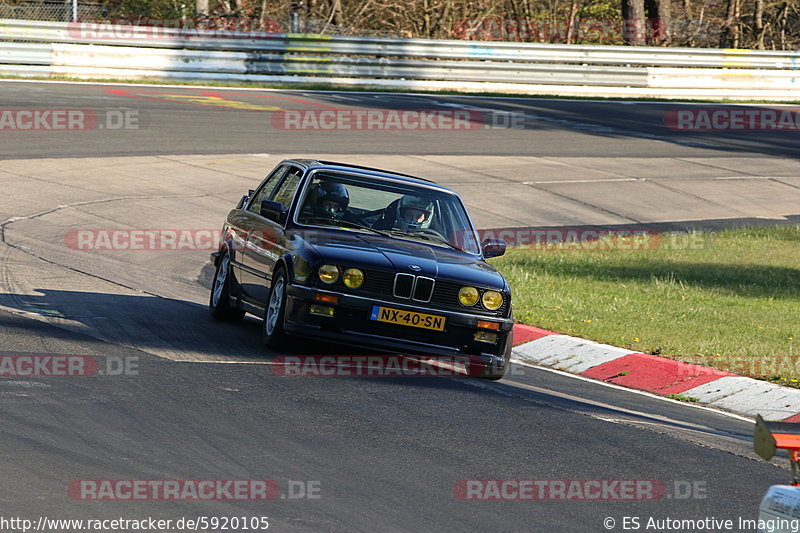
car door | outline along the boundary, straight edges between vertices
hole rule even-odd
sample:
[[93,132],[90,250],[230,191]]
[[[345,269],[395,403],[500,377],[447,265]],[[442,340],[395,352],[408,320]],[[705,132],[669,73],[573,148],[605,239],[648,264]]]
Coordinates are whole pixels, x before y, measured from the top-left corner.
[[245,296],[251,298],[256,297],[250,292],[264,286],[264,280],[257,272],[253,272],[247,268],[248,236],[255,231],[261,231],[264,219],[260,215],[260,209],[261,201],[270,199],[276,187],[289,169],[291,165],[287,164],[280,164],[262,182],[242,208],[236,214],[234,218],[236,227],[232,227],[235,253],[235,259],[232,263],[237,278]]
[[250,212],[259,222],[253,225],[254,230],[248,233],[248,239],[242,259],[243,263],[243,277],[244,289],[248,296],[264,303],[266,302],[268,288],[271,282],[271,275],[276,262],[286,250],[285,235],[286,220],[280,223],[268,219],[260,215],[260,206],[262,200],[270,200],[281,203],[288,212],[290,208],[303,176],[303,171],[299,166],[289,165],[277,186],[269,197],[253,198]]

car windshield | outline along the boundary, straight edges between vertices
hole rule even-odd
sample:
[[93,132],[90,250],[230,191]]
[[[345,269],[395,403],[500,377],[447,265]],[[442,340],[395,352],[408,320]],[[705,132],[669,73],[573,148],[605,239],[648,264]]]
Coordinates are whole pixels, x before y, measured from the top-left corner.
[[480,250],[474,231],[461,201],[456,195],[407,183],[402,183],[360,176],[321,171],[315,173],[306,188],[296,218],[297,223],[321,226],[329,226],[376,233],[387,236],[415,240],[433,245],[455,249],[477,255]]

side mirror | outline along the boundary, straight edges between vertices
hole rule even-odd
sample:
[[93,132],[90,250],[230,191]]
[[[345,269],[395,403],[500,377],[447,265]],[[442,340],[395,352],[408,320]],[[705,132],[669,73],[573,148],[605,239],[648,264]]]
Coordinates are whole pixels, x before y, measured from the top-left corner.
[[283,224],[285,218],[286,212],[284,205],[280,202],[276,202],[268,200],[261,201],[260,214],[266,218],[279,224]]
[[506,243],[504,240],[496,239],[490,239],[486,238],[482,243],[482,248],[485,259],[486,258],[498,257],[504,255],[506,250]]
[[247,195],[242,196],[236,207],[236,209],[240,209],[244,208],[244,207],[250,198],[254,193],[254,189],[250,189]]

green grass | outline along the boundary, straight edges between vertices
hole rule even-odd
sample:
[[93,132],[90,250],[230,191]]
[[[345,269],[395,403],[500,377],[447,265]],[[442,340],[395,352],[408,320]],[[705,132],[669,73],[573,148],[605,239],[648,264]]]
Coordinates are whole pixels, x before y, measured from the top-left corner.
[[659,249],[587,251],[519,249],[491,262],[508,278],[513,291],[515,319],[520,322],[645,353],[652,353],[795,386],[800,375],[800,226],[777,226],[723,231],[718,233],[666,234]]
[[669,394],[664,397],[680,401],[690,403],[694,403],[699,402],[699,398],[687,396],[680,394]]

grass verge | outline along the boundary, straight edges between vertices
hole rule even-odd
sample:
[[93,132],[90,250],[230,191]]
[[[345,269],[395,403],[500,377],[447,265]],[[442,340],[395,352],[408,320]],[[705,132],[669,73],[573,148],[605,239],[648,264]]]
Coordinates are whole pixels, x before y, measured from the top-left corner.
[[776,226],[728,230],[716,233],[666,234],[659,239],[657,249],[607,250],[578,250],[579,246],[513,250],[492,262],[508,279],[513,291],[515,319],[519,322],[604,343],[722,369],[797,387],[800,373],[800,226]]

